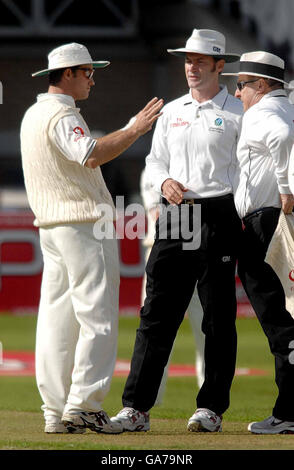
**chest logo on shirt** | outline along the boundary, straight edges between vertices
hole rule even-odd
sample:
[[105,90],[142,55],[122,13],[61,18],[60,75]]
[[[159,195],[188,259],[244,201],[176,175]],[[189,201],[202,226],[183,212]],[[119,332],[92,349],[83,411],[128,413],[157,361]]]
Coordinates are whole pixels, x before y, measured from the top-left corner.
[[224,119],[221,117],[216,117],[213,122],[213,125],[209,127],[209,131],[217,132],[219,133],[223,133],[224,131]]
[[73,131],[77,136],[75,137],[74,141],[77,142],[80,138],[84,137],[84,130],[80,127],[78,126],[74,128]]
[[182,118],[178,118],[177,117],[176,122],[171,123],[170,126],[171,127],[175,127],[186,126],[190,124],[188,121],[184,121]]

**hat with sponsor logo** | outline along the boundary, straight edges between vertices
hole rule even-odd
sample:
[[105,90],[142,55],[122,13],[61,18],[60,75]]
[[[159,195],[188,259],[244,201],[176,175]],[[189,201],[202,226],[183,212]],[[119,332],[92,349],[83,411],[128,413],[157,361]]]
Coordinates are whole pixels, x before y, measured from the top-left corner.
[[80,44],[76,43],[71,43],[60,46],[51,51],[48,56],[48,68],[34,73],[33,72],[32,77],[36,77],[46,75],[52,71],[60,69],[73,67],[86,64],[91,64],[93,68],[102,68],[107,66],[111,63],[108,61],[93,61],[86,47]]
[[223,59],[227,62],[234,62],[239,60],[240,55],[231,53],[229,54],[225,52],[225,47],[226,43],[225,36],[221,33],[217,31],[213,30],[205,29],[194,29],[191,36],[187,41],[185,47],[176,49],[168,49],[167,51],[171,54],[179,56],[183,56],[187,53],[195,53],[202,54],[214,57],[219,59]]
[[246,75],[272,79],[276,80],[285,84],[288,86],[288,83],[284,81],[285,64],[283,60],[279,57],[271,53],[263,51],[255,51],[242,54],[239,65],[239,71],[234,73],[225,72],[221,75],[233,76]]

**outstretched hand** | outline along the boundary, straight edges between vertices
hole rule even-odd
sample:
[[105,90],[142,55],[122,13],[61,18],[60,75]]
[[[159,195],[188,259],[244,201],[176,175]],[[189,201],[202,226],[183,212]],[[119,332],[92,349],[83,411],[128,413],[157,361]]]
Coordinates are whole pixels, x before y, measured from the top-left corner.
[[163,99],[159,99],[155,97],[147,103],[147,105],[136,115],[136,119],[133,125],[134,128],[139,135],[142,135],[146,133],[151,130],[154,123],[162,113],[160,113],[160,109],[162,108],[163,104]]

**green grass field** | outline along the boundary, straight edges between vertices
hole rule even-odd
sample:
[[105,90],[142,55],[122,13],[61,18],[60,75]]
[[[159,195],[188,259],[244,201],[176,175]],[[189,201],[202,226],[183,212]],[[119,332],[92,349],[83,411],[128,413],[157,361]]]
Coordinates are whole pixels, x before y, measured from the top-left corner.
[[[164,403],[153,408],[151,412],[151,430],[147,433],[125,433],[116,436],[96,434],[88,431],[83,435],[48,435],[43,432],[44,423],[40,408],[41,403],[34,377],[0,377],[0,449],[5,450],[27,449],[42,450],[126,450],[151,449],[240,450],[279,450],[294,449],[294,436],[289,435],[267,436],[254,436],[247,431],[248,422],[265,418],[271,414],[277,391],[274,381],[274,367],[265,336],[255,318],[242,318],[237,320],[238,336],[238,354],[237,367],[259,369],[266,371],[267,375],[253,376],[235,376],[232,388],[230,409],[224,414],[223,433],[190,433],[186,431],[187,420],[194,411],[197,389],[195,377],[172,377],[168,379]],[[4,350],[32,351],[34,347],[36,316],[18,316],[0,315],[0,339]],[[179,332],[173,353],[172,364],[194,364],[195,348],[189,322],[186,318]],[[130,360],[138,318],[134,317],[120,317],[118,358]],[[104,403],[104,409],[111,415],[121,409],[121,395],[125,381],[125,377],[113,377],[111,390]]]

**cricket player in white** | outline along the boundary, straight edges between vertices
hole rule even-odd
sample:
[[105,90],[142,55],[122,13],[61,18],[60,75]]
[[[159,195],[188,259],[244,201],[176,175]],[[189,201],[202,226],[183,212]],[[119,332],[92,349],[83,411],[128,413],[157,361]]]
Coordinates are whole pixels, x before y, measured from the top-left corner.
[[44,403],[45,432],[84,432],[86,427],[96,432],[117,433],[122,431],[121,426],[112,424],[102,408],[102,402],[109,389],[116,359],[118,324],[119,268],[117,246],[113,226],[113,217],[103,221],[114,232],[111,239],[95,239],[92,229],[102,216],[99,204],[109,205],[115,212],[112,200],[102,177],[100,165],[117,157],[142,135],[152,128],[163,102],[155,98],[124,128],[98,139],[93,138],[74,101],[87,99],[94,82],[93,77],[94,69],[109,66],[109,61],[93,61],[86,47],[72,42],[55,49],[48,56],[49,62],[48,69],[37,72],[32,76],[49,75],[49,92],[38,96],[37,101],[26,112],[21,125],[21,150],[25,183],[30,205],[35,216],[35,225],[40,227],[40,239],[44,262],[44,267],[38,320],[36,346],[36,370],[37,384]]

